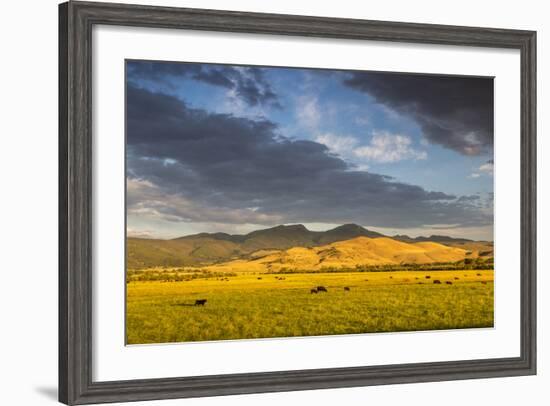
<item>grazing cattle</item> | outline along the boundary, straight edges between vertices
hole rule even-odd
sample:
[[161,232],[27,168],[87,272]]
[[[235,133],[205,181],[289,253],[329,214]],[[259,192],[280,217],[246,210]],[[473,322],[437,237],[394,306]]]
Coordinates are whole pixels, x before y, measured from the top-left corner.
[[370,279],[365,279],[366,282],[370,281],[368,280]]
[[310,293],[313,294],[317,294],[318,293],[317,289],[314,288],[310,290]]
[[197,306],[204,306],[207,301],[207,299],[198,299],[196,300],[194,305]]
[[433,283],[436,284],[441,284],[441,281],[436,279],[437,280],[433,280]]
[[393,279],[393,276],[389,276],[390,279]]
[[350,291],[350,288],[348,287],[344,287],[344,291]]
[[426,275],[425,277],[426,279],[430,279],[432,277],[430,275]]
[[485,281],[481,281],[482,284],[487,284],[487,282]]
[[446,281],[445,283],[449,285],[450,285],[454,284],[450,281]]
[[454,280],[459,280],[459,278],[458,277],[454,277]]
[[323,286],[319,286],[316,288],[318,292],[328,292],[326,288]]
[[477,276],[483,276],[479,273],[477,273]]
[[256,279],[260,280],[263,278],[259,277]]

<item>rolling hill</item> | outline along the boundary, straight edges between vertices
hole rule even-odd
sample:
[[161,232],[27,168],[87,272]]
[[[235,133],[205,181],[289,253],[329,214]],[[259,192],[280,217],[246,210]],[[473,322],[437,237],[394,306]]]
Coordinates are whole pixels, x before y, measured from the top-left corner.
[[231,241],[215,239],[207,237],[199,237],[191,239],[163,240],[155,239],[127,238],[127,267],[133,269],[160,266],[183,266],[207,264],[222,261],[241,256],[243,253],[239,244]]
[[[317,263],[317,255],[327,267],[334,261],[344,261],[346,256],[352,264],[354,256],[364,255],[365,264],[371,262],[375,263],[380,258],[389,259],[395,263],[403,262],[409,254],[413,260],[407,262],[435,260],[431,257],[440,258],[438,252],[446,255],[450,252],[444,248],[456,248],[465,253],[460,259],[465,257],[492,256],[493,250],[492,243],[467,240],[441,236],[411,238],[406,236],[396,236],[391,238],[354,224],[346,224],[327,231],[311,231],[300,225],[282,225],[267,229],[254,231],[244,235],[234,235],[223,233],[203,233],[176,238],[171,240],[132,238],[127,238],[127,268],[134,269],[159,266],[201,266],[237,260],[247,261],[265,259],[271,255],[280,256],[279,261],[295,256],[301,258],[311,257],[311,261]],[[313,258],[311,248],[319,249],[324,246],[325,253],[317,253]],[[288,249],[291,255],[282,255]],[[343,254],[331,254],[335,250]],[[395,251],[394,258],[389,254]],[[333,245],[339,242],[347,244]],[[437,246],[429,245],[436,242]]]
[[254,255],[249,259],[239,259],[207,267],[216,271],[248,271],[255,272],[278,271],[284,268],[288,269],[317,270],[325,268],[353,268],[359,265],[379,265],[422,264],[452,262],[459,261],[467,257],[467,251],[463,249],[450,247],[433,242],[405,243],[386,237],[358,237],[348,240],[340,241],[316,247],[294,247],[286,250],[276,251],[265,251],[265,255]]

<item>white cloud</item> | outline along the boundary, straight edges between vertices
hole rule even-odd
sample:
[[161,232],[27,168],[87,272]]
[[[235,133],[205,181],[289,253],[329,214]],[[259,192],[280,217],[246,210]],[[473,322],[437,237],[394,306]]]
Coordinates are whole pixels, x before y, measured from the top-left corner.
[[353,152],[353,151],[358,144],[358,140],[354,137],[350,136],[337,135],[330,133],[324,133],[316,136],[315,141],[319,143],[323,144],[328,147],[330,151],[339,155],[345,156]]
[[317,97],[303,96],[299,97],[297,102],[298,106],[296,112],[299,122],[306,127],[314,129],[318,127],[321,117],[321,115]]
[[490,160],[478,167],[477,169],[478,170],[467,177],[471,178],[478,178],[483,174],[489,176],[493,176],[494,170],[494,165],[493,160]]
[[132,178],[128,177],[126,182],[127,192],[128,195],[138,194],[156,189],[158,187],[148,180],[136,178]]
[[127,229],[127,237],[134,238],[147,238],[149,239],[154,238],[152,231],[148,230],[144,230],[136,229],[129,227]]
[[229,89],[225,92],[225,96],[217,107],[217,111],[226,114],[253,119],[259,119],[266,117],[266,107],[260,104],[253,106],[246,103],[238,93],[237,89]]
[[359,171],[368,171],[370,167],[366,164],[354,164],[354,170]]
[[494,171],[494,165],[492,161],[488,161],[488,162],[484,164],[479,167],[479,171],[489,175],[492,175]]
[[386,132],[374,132],[369,145],[360,147],[354,150],[354,154],[359,157],[372,161],[384,163],[396,162],[407,159],[422,160],[426,159],[427,155],[426,151],[417,150],[412,145],[412,140],[409,136],[398,134],[393,134]]

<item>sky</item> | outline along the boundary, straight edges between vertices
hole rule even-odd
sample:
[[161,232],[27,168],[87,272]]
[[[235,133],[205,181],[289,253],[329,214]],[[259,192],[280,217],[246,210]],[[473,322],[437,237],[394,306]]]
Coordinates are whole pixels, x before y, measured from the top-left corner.
[[482,240],[493,240],[493,78],[375,72],[142,61],[126,61],[126,92],[127,236],[154,238],[172,238],[202,232],[222,232],[240,234],[281,224],[303,224],[311,230],[326,230],[342,224],[353,223],[388,234],[445,235]]

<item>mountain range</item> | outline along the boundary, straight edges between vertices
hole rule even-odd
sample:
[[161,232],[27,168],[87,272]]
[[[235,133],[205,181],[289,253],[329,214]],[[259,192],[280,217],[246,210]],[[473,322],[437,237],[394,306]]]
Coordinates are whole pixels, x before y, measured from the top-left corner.
[[[385,246],[404,249],[404,244],[414,245],[416,252],[421,246],[416,243],[437,243],[437,247],[431,246],[432,250],[441,251],[441,247],[461,248],[465,252],[454,256],[464,258],[465,254],[475,257],[481,253],[492,256],[492,243],[441,236],[422,237],[412,238],[405,235],[390,237],[354,224],[346,224],[327,231],[310,231],[303,225],[282,225],[241,235],[234,235],[223,233],[201,233],[168,240],[135,238],[129,237],[127,241],[127,267],[131,269],[159,266],[200,266],[236,260],[253,260],[271,255],[283,255],[287,249],[322,247],[338,242],[358,239],[363,247],[375,248],[373,242],[364,244],[368,241],[377,241]],[[361,247],[352,244],[357,250]],[[403,251],[411,251],[409,247]],[[309,254],[316,250],[308,250]],[[352,251],[345,255],[353,255]],[[338,261],[344,260],[343,255]]]

